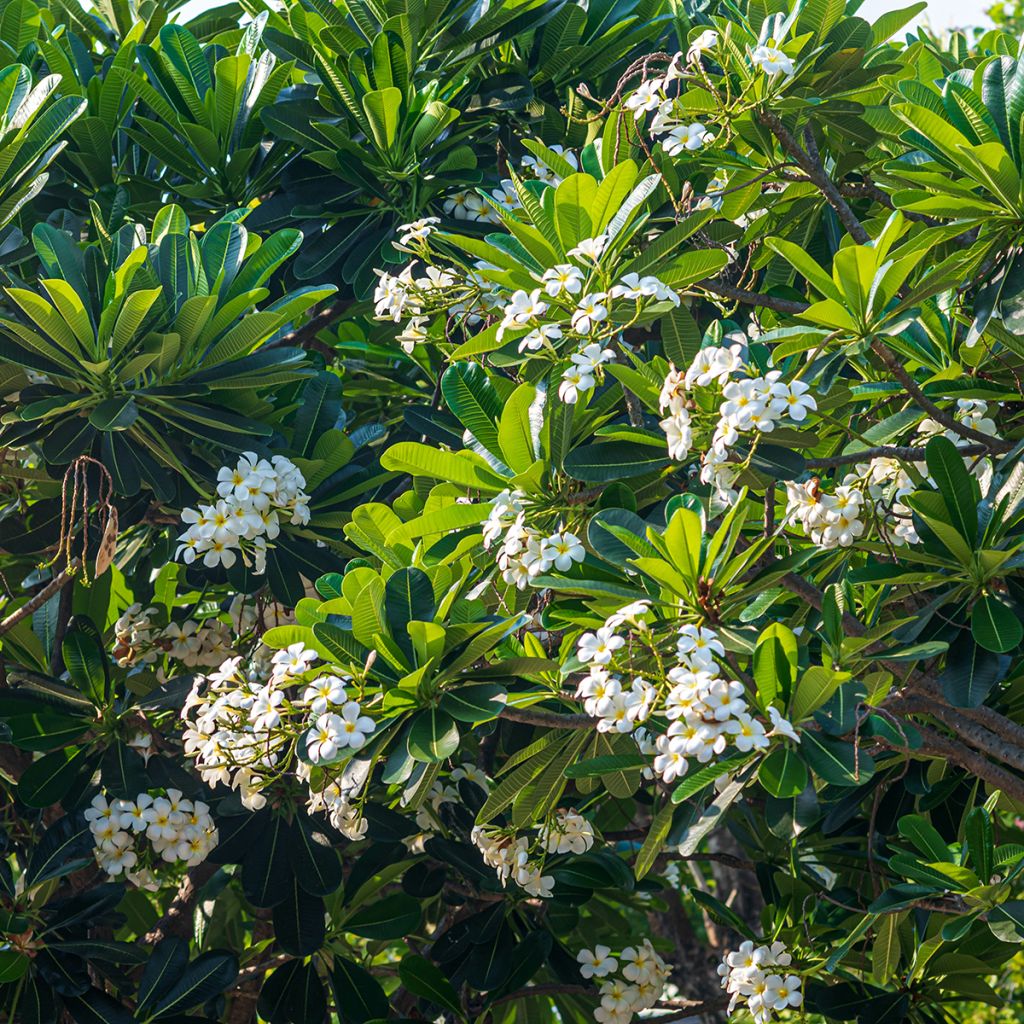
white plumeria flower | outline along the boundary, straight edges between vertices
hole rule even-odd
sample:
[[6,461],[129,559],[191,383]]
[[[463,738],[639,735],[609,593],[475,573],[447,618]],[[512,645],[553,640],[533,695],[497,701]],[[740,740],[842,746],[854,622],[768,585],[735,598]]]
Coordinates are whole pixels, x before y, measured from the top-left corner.
[[771,386],[769,408],[778,415],[786,414],[794,422],[801,422],[806,418],[808,411],[816,411],[817,407],[815,398],[809,394],[809,385],[799,379],[788,384],[780,380],[776,380]]
[[609,946],[598,944],[593,951],[586,949],[580,950],[577,955],[577,962],[581,964],[580,973],[584,979],[588,979],[596,977],[601,978],[615,972],[618,966],[617,960],[611,956],[611,950]]
[[594,387],[596,382],[594,377],[584,373],[578,367],[574,366],[564,370],[558,393],[561,400],[567,404],[575,404],[578,400],[580,393],[588,391]]
[[781,736],[799,743],[800,738],[793,725],[786,719],[782,715],[774,706],[769,706],[768,711],[769,716],[772,726],[769,736]]
[[363,746],[367,738],[375,729],[375,722],[368,717],[362,715],[360,705],[355,701],[348,701],[343,707],[341,713],[341,719],[339,745],[358,749]]
[[532,330],[520,340],[518,348],[519,352],[540,350],[546,342],[550,344],[562,338],[562,329],[556,324],[545,324],[537,327]]
[[407,245],[414,241],[424,241],[434,230],[434,225],[441,223],[438,217],[426,217],[400,226],[398,230],[400,244]]
[[546,538],[542,545],[542,556],[553,564],[559,571],[566,572],[572,567],[573,563],[582,562],[585,557],[585,550],[580,539],[572,533],[560,531]]
[[592,662],[597,665],[604,665],[610,662],[614,652],[625,645],[625,639],[606,627],[602,627],[593,632],[587,632],[580,637],[577,647],[577,656],[581,662]]
[[304,644],[300,641],[276,652],[272,658],[272,664],[277,672],[284,675],[298,675],[306,671],[317,658],[316,652],[306,648]]
[[345,703],[347,693],[344,681],[335,675],[325,675],[314,680],[306,689],[303,694],[303,701],[309,703],[311,713],[318,716],[326,712],[329,705],[339,706]]
[[541,278],[546,294],[552,297],[558,297],[563,291],[571,295],[579,294],[583,288],[584,275],[581,269],[571,264],[558,264],[544,272]]
[[602,254],[608,242],[608,237],[604,233],[595,237],[581,240],[578,245],[568,251],[567,255],[571,257],[574,256],[596,262]]
[[571,322],[574,329],[583,334],[589,334],[596,325],[607,318],[609,313],[606,303],[607,297],[605,293],[591,293],[581,299],[576,309],[573,313]]
[[336,756],[341,745],[342,727],[342,720],[339,715],[332,713],[325,713],[318,717],[306,740],[308,758],[315,763],[331,760]]
[[707,51],[715,49],[718,45],[719,41],[719,36],[717,32],[712,30],[704,30],[691,42],[687,52],[686,59],[688,63],[693,63],[699,60],[702,54]]
[[677,155],[683,151],[696,151],[713,141],[714,137],[702,123],[694,122],[688,125],[681,125],[672,129],[662,143],[665,152],[671,156]]
[[664,81],[660,78],[655,78],[641,83],[638,87],[625,101],[625,108],[634,111],[634,118],[638,120],[647,112],[658,108],[663,100],[661,93],[664,87]]
[[767,46],[758,46],[751,54],[751,62],[769,76],[773,76],[781,73],[787,77],[794,74],[794,65],[792,59],[781,50],[775,47]]
[[572,355],[571,360],[583,374],[594,376],[599,367],[615,358],[612,349],[604,348],[598,343],[591,343]]

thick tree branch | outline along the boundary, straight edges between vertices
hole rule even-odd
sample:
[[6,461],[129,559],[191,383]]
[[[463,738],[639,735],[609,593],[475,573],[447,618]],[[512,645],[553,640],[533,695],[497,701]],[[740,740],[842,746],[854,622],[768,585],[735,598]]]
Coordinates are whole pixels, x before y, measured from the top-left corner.
[[[833,456],[807,459],[806,464],[809,469],[821,469],[834,468],[866,461],[877,457],[884,458],[891,458],[905,461],[922,462],[926,459],[924,447],[900,446],[879,446],[859,450],[855,452]],[[983,455],[989,450],[988,446],[971,444],[957,447],[964,456]]]
[[759,115],[761,122],[769,128],[778,140],[783,150],[792,157],[814,185],[818,188],[835,211],[838,218],[854,240],[860,244],[868,244],[870,237],[844,198],[840,189],[825,171],[820,158],[816,151],[809,153],[804,149],[774,111],[764,108]]
[[598,720],[585,714],[562,714],[542,710],[535,708],[520,708],[506,706],[502,711],[500,717],[513,721],[547,728],[566,729],[596,728]]
[[780,313],[796,315],[803,312],[809,308],[809,303],[781,298],[736,287],[718,279],[710,278],[699,282],[694,286],[728,299],[748,305],[764,307]]
[[170,935],[190,939],[193,931],[193,910],[200,890],[216,872],[217,865],[207,862],[203,862],[189,870],[181,882],[177,893],[164,915],[143,939],[144,944],[153,945]]
[[[993,763],[979,753],[915,721],[914,727],[922,738],[922,751],[958,765],[1020,803],[1024,804],[1024,780]],[[886,741],[878,740],[895,749],[904,749]]]

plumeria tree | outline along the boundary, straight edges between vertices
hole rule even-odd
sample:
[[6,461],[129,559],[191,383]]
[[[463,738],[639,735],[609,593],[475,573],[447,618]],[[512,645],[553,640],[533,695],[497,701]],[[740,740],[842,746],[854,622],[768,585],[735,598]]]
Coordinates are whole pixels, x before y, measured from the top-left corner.
[[1016,1020],[1024,925],[1024,126],[1024,67],[1014,34],[907,31],[923,3],[866,20],[852,3],[507,0],[490,6],[440,0],[244,0],[186,16],[178,2],[0,0],[0,824],[0,1020],[30,1024],[311,1024],[704,1021],[935,1024]]

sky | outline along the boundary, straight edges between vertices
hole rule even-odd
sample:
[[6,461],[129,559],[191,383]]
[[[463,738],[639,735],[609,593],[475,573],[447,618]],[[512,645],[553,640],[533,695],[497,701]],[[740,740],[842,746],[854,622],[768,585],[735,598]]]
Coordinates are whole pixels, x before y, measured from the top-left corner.
[[[929,7],[925,13],[926,23],[935,31],[951,28],[970,26],[978,26],[991,27],[991,22],[984,16],[983,9],[991,4],[978,0],[929,0]],[[858,13],[870,21],[889,10],[911,6],[912,0],[865,0]]]
[[[927,22],[933,30],[939,31],[949,28],[971,26],[975,25],[989,27],[991,23],[984,17],[983,8],[990,5],[990,0],[929,0],[929,6],[926,14]],[[914,0],[865,0],[858,13],[867,17],[870,21],[889,10],[903,8],[912,4]],[[188,16],[207,8],[218,6],[221,0],[190,0],[185,9]],[[911,23],[911,27],[918,22]]]

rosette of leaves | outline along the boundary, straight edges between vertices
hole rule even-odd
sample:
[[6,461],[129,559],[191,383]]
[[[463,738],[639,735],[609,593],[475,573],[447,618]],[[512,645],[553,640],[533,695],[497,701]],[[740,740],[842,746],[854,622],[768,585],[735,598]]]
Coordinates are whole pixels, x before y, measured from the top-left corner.
[[258,218],[311,220],[326,227],[310,236],[293,270],[303,281],[329,275],[363,293],[374,279],[373,269],[398,258],[391,244],[398,226],[434,211],[439,198],[456,188],[481,181],[474,148],[469,145],[470,128],[459,119],[470,95],[468,78],[461,75],[425,76],[401,38],[391,30],[378,33],[369,47],[359,46],[342,14],[324,7],[331,20],[314,40],[299,48],[300,66],[307,65],[320,81],[316,96],[299,96],[264,110],[263,121],[272,134],[302,147],[306,158],[284,175],[284,192],[258,212]]
[[140,101],[126,123],[125,134],[153,158],[145,173],[152,177],[159,167],[161,184],[172,191],[189,209],[217,213],[244,206],[272,191],[295,152],[295,146],[281,137],[267,139],[260,112],[274,104],[291,77],[292,68],[261,46],[260,38],[266,15],[254,20],[242,34],[234,54],[218,44],[201,45],[187,29],[178,25],[165,25],[158,34],[159,48],[140,42],[134,53],[142,72],[132,69],[130,60],[116,62],[109,75]]
[[5,412],[1,443],[15,448],[38,444],[43,461],[57,476],[77,456],[89,453],[109,469],[117,495],[134,495],[145,485],[166,502],[185,484],[204,494],[206,486],[197,482],[222,465],[225,454],[243,451],[273,432],[266,420],[275,390],[313,373],[301,349],[268,346],[313,304],[333,292],[332,286],[303,288],[264,305],[273,273],[298,249],[302,233],[286,228],[263,240],[244,229],[242,213],[230,214],[197,236],[179,206],[164,207],[148,233],[139,225],[123,225],[108,242],[78,248],[67,234],[45,224],[37,225],[32,237],[42,266],[39,289],[7,287],[10,313],[0,318],[3,358],[35,376]]
[[60,87],[61,77],[55,74],[42,78],[33,86],[30,68],[20,64],[14,64],[0,70],[0,230],[7,226],[21,209],[41,191],[47,180],[47,169],[67,143],[62,137],[68,128],[85,111],[85,101],[76,96],[61,96],[51,99]]

